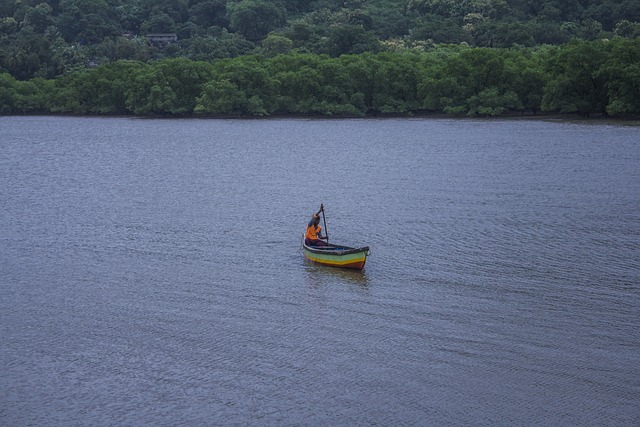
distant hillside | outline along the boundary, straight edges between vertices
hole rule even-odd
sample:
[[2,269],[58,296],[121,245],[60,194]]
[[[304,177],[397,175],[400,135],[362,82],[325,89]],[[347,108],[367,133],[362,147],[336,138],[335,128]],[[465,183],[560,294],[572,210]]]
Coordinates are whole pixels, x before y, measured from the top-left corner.
[[[476,47],[502,48],[515,46],[532,47],[544,44],[559,45],[574,39],[590,40],[640,37],[640,0],[546,0],[536,1],[514,0],[317,0],[64,0],[50,1],[28,0],[0,0],[0,70],[21,81],[37,77],[48,78],[123,59],[144,61],[178,57],[206,61],[255,54],[271,57],[281,53],[322,54],[331,57],[369,52],[416,50],[427,51],[443,44],[460,44]],[[154,39],[152,34],[168,34],[168,40]]]

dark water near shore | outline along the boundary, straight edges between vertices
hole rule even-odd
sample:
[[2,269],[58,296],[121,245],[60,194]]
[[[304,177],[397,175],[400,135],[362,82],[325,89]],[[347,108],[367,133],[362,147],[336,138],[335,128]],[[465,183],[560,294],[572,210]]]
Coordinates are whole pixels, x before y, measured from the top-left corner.
[[[0,425],[53,425],[640,425],[640,128],[596,124],[541,121],[410,120],[155,120],[33,117],[0,117]],[[300,237],[309,218],[322,201],[326,205],[328,233],[335,243],[371,246],[372,254],[363,273],[335,270],[307,264],[300,250]]]

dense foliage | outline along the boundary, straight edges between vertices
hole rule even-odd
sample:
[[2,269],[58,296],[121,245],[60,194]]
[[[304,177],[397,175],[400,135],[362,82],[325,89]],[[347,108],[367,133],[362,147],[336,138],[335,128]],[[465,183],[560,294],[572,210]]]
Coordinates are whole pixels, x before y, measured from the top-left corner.
[[[595,40],[614,37],[633,38],[640,36],[640,1],[634,0],[337,0],[0,0],[0,70],[22,81],[36,77],[50,78],[88,67],[124,59],[142,61],[178,57],[206,61],[252,54],[271,56],[283,53],[311,53],[336,57],[343,54],[405,50],[409,48],[427,50],[438,44],[464,44],[475,47],[510,48],[516,46],[533,47],[545,44],[560,45],[574,39]],[[162,47],[150,45],[146,37],[149,33],[176,33],[179,41]]]
[[529,112],[546,111],[619,115],[640,113],[640,39],[615,38],[608,41],[574,41],[564,45],[533,48],[475,48],[460,46],[442,46],[425,51],[413,50],[345,55],[337,57],[305,53],[292,53],[274,56],[248,55],[209,62],[175,58],[149,62],[128,60],[119,60],[52,79],[37,78],[21,81],[7,73],[0,74],[0,113],[55,113],[205,116],[228,115],[275,115],[279,114],[360,116],[368,114],[416,114],[424,112],[442,112],[455,115],[492,116],[512,111]]

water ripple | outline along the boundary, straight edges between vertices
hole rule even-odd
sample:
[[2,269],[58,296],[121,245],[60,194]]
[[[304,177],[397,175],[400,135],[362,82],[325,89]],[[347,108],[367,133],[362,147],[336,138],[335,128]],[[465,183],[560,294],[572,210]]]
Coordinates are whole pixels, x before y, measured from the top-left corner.
[[[32,117],[0,117],[4,140],[0,144],[0,374],[0,424],[7,425],[481,425],[637,425],[640,333],[640,178],[637,128],[538,121],[414,120],[150,120]],[[322,201],[325,205],[328,231],[333,242],[372,247],[365,271],[342,271],[312,264],[303,258],[299,239],[309,217]]]

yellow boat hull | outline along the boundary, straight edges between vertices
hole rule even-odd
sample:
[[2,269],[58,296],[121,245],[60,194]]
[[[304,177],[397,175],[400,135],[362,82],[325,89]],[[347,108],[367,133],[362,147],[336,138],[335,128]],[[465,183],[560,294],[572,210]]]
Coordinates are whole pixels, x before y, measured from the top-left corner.
[[337,245],[319,246],[308,246],[303,242],[303,246],[304,256],[311,261],[328,266],[347,269],[362,270],[365,266],[367,257],[369,254],[369,247],[355,248]]

